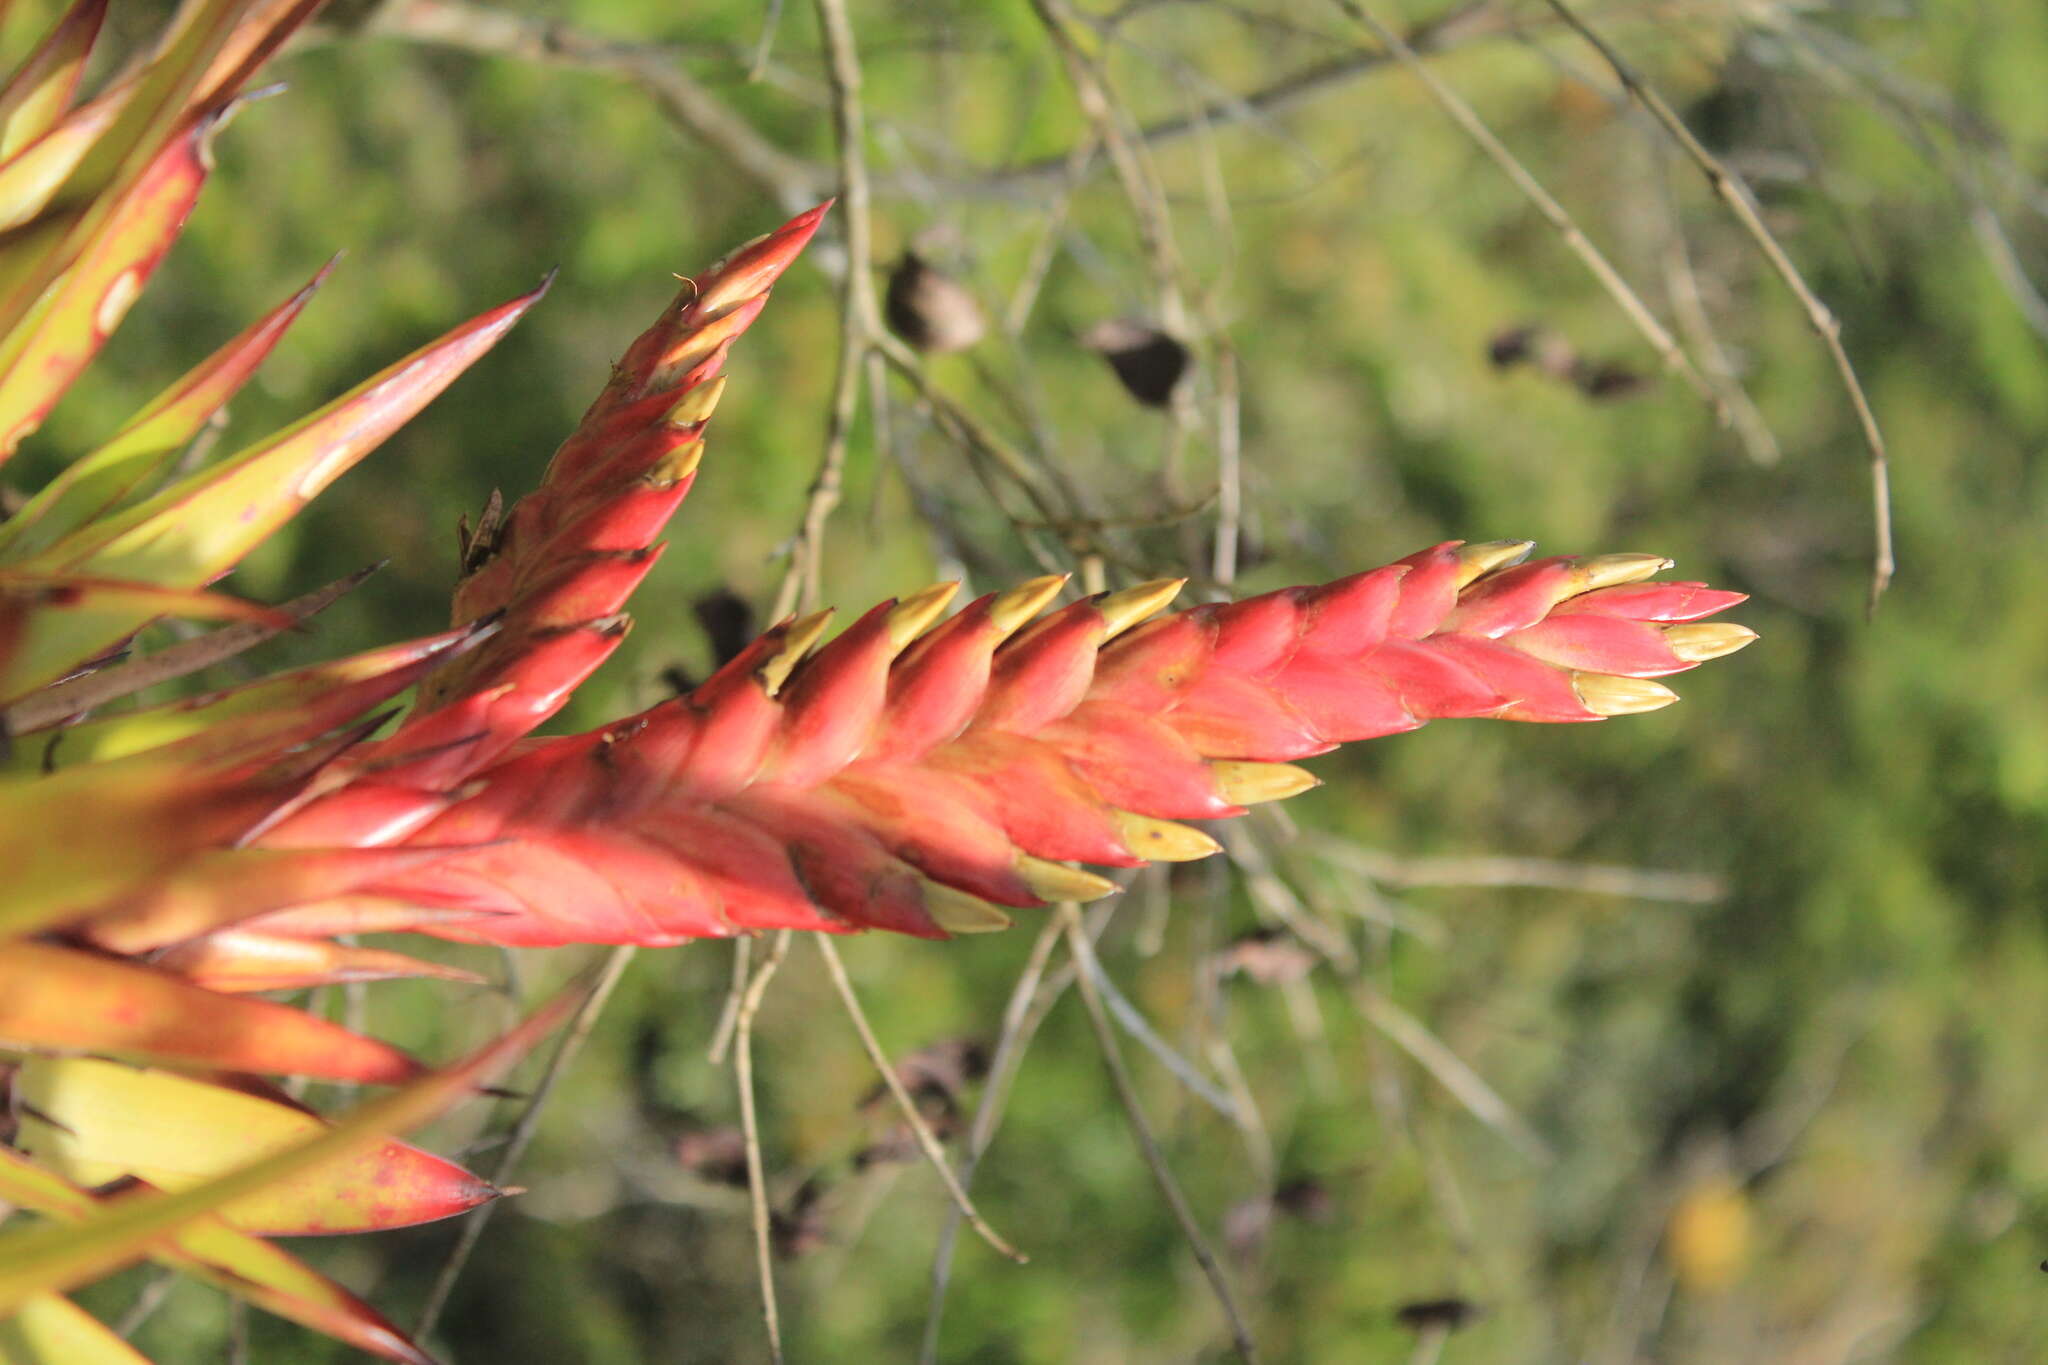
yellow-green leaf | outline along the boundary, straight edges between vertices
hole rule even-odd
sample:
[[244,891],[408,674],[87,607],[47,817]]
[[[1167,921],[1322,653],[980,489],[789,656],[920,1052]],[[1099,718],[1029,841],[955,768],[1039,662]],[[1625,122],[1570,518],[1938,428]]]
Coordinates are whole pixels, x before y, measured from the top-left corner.
[[460,1062],[360,1108],[344,1122],[254,1162],[225,1172],[175,1193],[151,1194],[123,1201],[88,1222],[69,1227],[51,1226],[0,1235],[0,1316],[13,1312],[29,1300],[97,1277],[145,1255],[154,1241],[194,1220],[267,1191],[293,1188],[312,1173],[331,1168],[382,1142],[388,1134],[425,1123],[459,1102],[566,1019],[582,988],[573,987],[552,999],[519,1027]]
[[[151,1251],[151,1257],[267,1309],[385,1358],[421,1365],[430,1360],[405,1335],[355,1295],[273,1244],[233,1228],[211,1215],[179,1229]],[[108,1197],[90,1192],[0,1146],[0,1200],[73,1224],[88,1219],[109,1203],[134,1196],[139,1185]]]
[[203,770],[191,764],[142,756],[131,760],[66,769],[45,778],[0,777],[0,868],[6,868],[7,895],[0,899],[0,938],[33,932],[78,909],[102,904],[164,878],[197,855],[231,844],[276,805],[283,795],[276,782]]
[[5,459],[40,424],[65,391],[104,346],[179,235],[211,169],[209,142],[221,119],[217,115],[192,124],[168,142],[109,211],[103,225],[59,279],[38,299],[24,321],[0,342],[0,459]]
[[[195,589],[228,569],[421,408],[494,345],[544,291],[544,286],[477,317],[375,376],[294,425],[219,464],[196,473],[133,508],[80,528],[19,566],[18,570],[132,580]],[[89,632],[82,627],[65,636],[65,647],[86,653],[115,643],[149,616],[101,614]],[[54,651],[38,653],[35,662],[47,679]],[[37,670],[17,664],[16,678],[35,678]]]
[[0,562],[27,557],[126,500],[162,473],[191,443],[267,357],[333,268],[331,260],[309,283],[150,401],[102,447],[71,464],[0,526]]
[[53,126],[67,110],[107,9],[107,0],[78,0],[58,21],[42,44],[17,70],[0,93],[0,158],[9,157]]
[[[130,87],[110,91],[70,113],[62,121],[0,165],[0,232],[11,232],[35,220],[100,136],[111,126]],[[51,232],[60,229],[62,224],[51,224]]]
[[67,676],[150,620],[165,616],[264,623],[279,629],[289,629],[293,619],[271,607],[194,586],[166,586],[82,574],[44,573],[0,569],[0,702],[11,700],[42,684]]
[[187,117],[187,99],[199,90],[213,63],[250,7],[251,0],[211,0],[188,10],[172,43],[147,69],[120,105],[109,127],[90,146],[43,210],[45,221],[0,243],[0,336],[11,336],[52,284],[104,230],[130,187],[141,179],[159,149]]
[[[30,1058],[21,1062],[14,1091],[23,1111],[17,1145],[72,1181],[91,1187],[133,1176],[168,1192],[185,1190],[317,1136],[332,1125],[278,1093],[244,1079],[231,1086],[196,1079],[179,1073],[89,1058]],[[389,1139],[299,1174],[293,1181],[244,1195],[222,1206],[219,1213],[237,1228],[262,1235],[328,1235],[390,1228],[445,1218],[496,1197],[498,1191],[461,1167],[397,1140]]]
[[22,941],[0,945],[0,1049],[87,1052],[236,1071],[307,1075],[352,1082],[391,1084],[417,1076],[422,1068],[399,1049],[278,1003],[217,994],[167,971],[48,944]]
[[26,1298],[12,1316],[0,1320],[0,1365],[150,1365],[149,1361],[116,1333],[67,1299],[50,1292]]

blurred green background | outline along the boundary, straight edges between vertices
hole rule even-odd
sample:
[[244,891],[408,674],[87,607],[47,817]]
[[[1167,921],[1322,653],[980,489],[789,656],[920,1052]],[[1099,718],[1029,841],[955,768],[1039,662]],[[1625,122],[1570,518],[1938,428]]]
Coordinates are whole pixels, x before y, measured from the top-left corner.
[[[1251,832],[1274,884],[1205,864],[1134,888],[1100,939],[1107,972],[1163,1040],[1218,1086],[1237,1067],[1264,1138],[1251,1138],[1125,1037],[1146,1110],[1272,1361],[2038,1361],[2048,1340],[2048,936],[2048,713],[2043,571],[2048,311],[2024,277],[2048,278],[2048,11],[2035,0],[1616,0],[1586,11],[1760,195],[1768,223],[1834,309],[1894,450],[1899,580],[1866,620],[1871,531],[1864,452],[1841,387],[1800,309],[1707,188],[1540,0],[1378,6],[1557,195],[1704,365],[1726,363],[1773,437],[1721,428],[1428,93],[1335,9],[1277,0],[1091,3],[1070,30],[1102,62],[1128,127],[1186,129],[1140,143],[1180,256],[1194,354],[1186,425],[1132,402],[1079,337],[1105,318],[1163,319],[1131,204],[1102,157],[1068,160],[1089,129],[1043,24],[1023,0],[854,0],[875,183],[876,274],[910,244],[978,295],[998,325],[969,355],[932,358],[933,381],[1009,440],[1048,453],[1102,519],[1111,580],[1206,568],[1216,512],[1219,356],[1233,354],[1242,395],[1243,591],[1330,578],[1447,538],[1536,538],[1547,551],[1661,550],[1688,576],[1746,590],[1759,646],[1682,680],[1683,706],[1597,728],[1447,723],[1317,762],[1329,784]],[[810,5],[787,5],[765,50],[763,4],[588,0],[482,8],[420,3],[337,5],[325,30],[274,68],[290,89],[240,116],[189,234],[108,354],[9,473],[28,485],[341,249],[343,266],[234,414],[255,434],[559,266],[554,292],[494,354],[236,575],[241,591],[282,598],[385,557],[391,565],[273,662],[424,632],[444,620],[457,513],[529,487],[622,348],[690,273],[836,183],[821,42]],[[732,1071],[706,1060],[732,950],[713,944],[642,955],[558,1095],[435,1340],[454,1363],[765,1360],[744,1195],[686,1156],[737,1117]],[[1020,1268],[961,1238],[937,1358],[982,1363],[1224,1360],[1224,1324],[1132,1141],[1078,999],[1066,991],[1032,1043],[974,1190],[992,1223],[1032,1255]],[[792,1361],[916,1359],[945,1195],[919,1164],[856,1165],[890,1117],[861,1107],[875,1078],[810,947],[799,941],[763,1007],[756,1049],[770,1186],[787,1221],[777,1276]],[[703,472],[621,653],[562,720],[580,726],[649,703],[714,659],[691,603],[722,587],[766,609],[820,451],[837,345],[835,234],[794,271],[737,352]],[[898,382],[863,410],[824,560],[828,601],[854,607],[966,569],[976,592],[1043,571],[969,463]],[[986,939],[848,942],[849,967],[890,1052],[993,1037],[1038,925]],[[449,1225],[307,1250],[408,1323],[455,1237]],[[501,998],[409,983],[370,992],[373,1026],[442,1057],[503,1021]],[[779,189],[678,125],[649,86],[576,57],[662,64],[790,159]],[[220,1298],[183,1284],[136,1337],[164,1361],[220,1359],[229,1330]],[[1272,918],[1274,889],[1348,974],[1278,929],[1274,982],[1220,972]],[[452,1120],[427,1141],[487,1166],[509,1106]],[[317,1362],[340,1351],[280,1323],[251,1322],[254,1360]],[[1453,1298],[1478,1312],[1445,1340],[1418,1333],[1402,1306]],[[1520,1118],[1474,1109],[1440,1081],[1451,1058]],[[528,994],[585,960],[569,950],[518,964]],[[435,25],[472,45],[517,30],[509,55],[421,40]],[[1533,360],[1501,367],[1489,349],[1534,327]],[[143,1283],[129,1275],[91,1301],[117,1316]],[[146,33],[162,11],[139,4],[116,18]],[[497,957],[444,950],[501,977]]]

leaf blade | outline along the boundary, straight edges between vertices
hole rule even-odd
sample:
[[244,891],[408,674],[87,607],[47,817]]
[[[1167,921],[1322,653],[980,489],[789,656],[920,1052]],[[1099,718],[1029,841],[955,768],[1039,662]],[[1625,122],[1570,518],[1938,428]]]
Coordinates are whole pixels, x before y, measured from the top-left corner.
[[212,356],[156,396],[100,448],[72,463],[0,527],[0,562],[26,558],[120,504],[173,461],[251,377],[305,307],[336,263],[331,260],[308,284],[219,349]]
[[142,1060],[248,1072],[305,1075],[355,1083],[390,1084],[412,1079],[423,1070],[418,1062],[391,1046],[278,1003],[218,994],[161,970],[44,943],[17,941],[0,952],[0,1046],[24,1050],[84,1051]]
[[8,157],[55,125],[68,107],[106,13],[107,0],[79,0],[60,17],[45,40],[0,90],[0,158]]
[[152,1365],[148,1360],[111,1329],[63,1296],[47,1292],[27,1298],[10,1316],[0,1317],[0,1360],[12,1365]]
[[[81,574],[193,589],[226,571],[480,359],[541,296],[546,285],[483,314],[412,353],[290,427],[108,519],[80,528],[19,566],[21,571]],[[92,636],[78,635],[70,644],[88,650],[113,643],[148,617],[108,617]]]
[[[152,1249],[152,1260],[183,1271],[278,1314],[384,1358],[416,1365],[429,1365],[430,1358],[368,1304],[279,1247],[209,1216],[171,1234],[167,1242]],[[78,1186],[9,1149],[0,1146],[0,1199],[68,1223],[84,1222],[105,1204],[132,1194],[99,1195]]]
[[17,1310],[26,1300],[88,1280],[142,1256],[154,1240],[239,1198],[299,1177],[327,1161],[353,1154],[395,1132],[424,1123],[452,1106],[568,1018],[579,992],[574,986],[551,999],[514,1030],[457,1063],[359,1109],[344,1122],[311,1139],[177,1193],[155,1194],[129,1201],[115,1211],[73,1228],[43,1228],[0,1236],[0,1317]]

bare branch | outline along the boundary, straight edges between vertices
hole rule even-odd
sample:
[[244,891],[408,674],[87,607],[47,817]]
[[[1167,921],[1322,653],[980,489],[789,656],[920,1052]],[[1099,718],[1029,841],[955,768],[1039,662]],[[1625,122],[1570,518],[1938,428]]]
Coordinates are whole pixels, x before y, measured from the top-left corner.
[[1498,138],[1472,108],[1422,61],[1415,49],[1356,0],[1335,0],[1336,4],[1369,32],[1416,76],[1442,108],[1537,209],[1568,247],[1584,264],[1656,352],[1667,370],[1681,378],[1707,405],[1724,427],[1732,421],[1727,406],[1656,316],[1566,210]]
[[[611,948],[596,980],[561,1039],[512,1130],[490,1175],[491,1184],[501,1187],[507,1183],[537,1131],[542,1113],[556,1086],[584,1044],[617,983],[638,951],[631,945]],[[457,1242],[431,1288],[412,1335],[423,1340],[432,1332],[461,1272],[497,1207],[495,1200],[477,1208],[467,1215]]]
[[1233,1123],[1243,1127],[1245,1121],[1233,1099],[1223,1093],[1189,1061],[1173,1049],[1150,1025],[1139,1010],[1113,985],[1084,936],[1082,950],[1074,955],[1077,966],[1101,995],[1110,1013],[1126,1032],[1187,1089]]
[[1354,999],[1361,1014],[1420,1065],[1474,1115],[1535,1161],[1547,1162],[1553,1158],[1549,1147],[1486,1081],[1417,1020],[1361,978],[1352,979]]
[[[976,1167],[992,1140],[1004,1108],[1011,1080],[1045,1012],[1032,1010],[1053,951],[1063,932],[1057,917],[1048,920],[1031,950],[1004,1009],[1002,1026],[960,1163],[959,1180],[963,1190],[971,1184]],[[936,1365],[940,1324],[949,1283],[953,1252],[962,1217],[956,1204],[942,1228],[933,1257],[930,1297],[920,1358],[921,1365]]]
[[777,1299],[774,1286],[768,1198],[762,1160],[753,1079],[752,1052],[752,1025],[768,986],[788,953],[792,931],[778,931],[764,960],[750,982],[736,1016],[734,1062],[741,1113],[758,1274],[762,1297],[762,1308],[772,1365],[781,1365],[783,1356]]
[[731,1042],[739,1011],[751,973],[751,959],[754,940],[750,937],[740,937],[734,944],[729,985],[707,1051],[707,1060],[714,1066],[722,1065]]
[[1753,463],[1769,468],[1781,461],[1782,449],[1761,413],[1740,382],[1736,367],[1712,326],[1682,226],[1673,205],[1664,254],[1665,293],[1680,329],[1703,359],[1703,366],[1710,379],[1717,384],[1730,411],[1733,429]]
[[[1077,974],[1078,984],[1106,1066],[1141,1153],[1217,1299],[1229,1325],[1236,1353],[1248,1365],[1255,1365],[1260,1357],[1226,1276],[1159,1149],[1119,1051],[1110,1020],[1092,976],[1084,970]],[[1071,953],[1079,963],[1089,952],[1077,905],[1063,902],[1057,909]]]
[[834,944],[827,935],[812,936],[825,961],[829,975],[846,1008],[860,1040],[924,1154],[939,1175],[957,1209],[989,1246],[1005,1257],[1021,1265],[1030,1259],[993,1230],[978,1212],[947,1161],[943,1151],[874,1034]]
[[456,0],[401,0],[381,7],[366,27],[366,33],[466,51],[605,73],[627,80],[648,92],[669,122],[725,159],[789,211],[808,207],[823,196],[830,177],[823,169],[774,145],[679,66],[675,53],[658,46],[616,42],[565,24]]
[[[1631,95],[1666,131],[1703,173],[1711,188],[1754,241],[1768,263],[1799,302],[1809,324],[1824,343],[1850,402],[1869,456],[1873,527],[1873,550],[1868,605],[1873,614],[1895,570],[1892,535],[1887,446],[1867,396],[1842,341],[1840,320],[1810,287],[1766,223],[1749,185],[1704,146],[1669,105],[1600,34],[1587,25],[1563,0],[1547,0],[1557,15],[1599,53]],[[1339,0],[1349,8],[1355,0]]]
[[[1186,139],[1213,125],[1269,121],[1396,64],[1391,51],[1358,52],[1306,67],[1247,94],[1222,96],[1186,114],[1145,125],[1134,132],[1135,139],[1154,148]],[[1416,54],[1435,55],[1517,32],[1528,25],[1510,14],[1506,7],[1484,3],[1466,6],[1414,29],[1405,40]],[[1073,152],[1025,163],[989,177],[978,188],[990,191],[1020,191],[1066,181]]]
[[1724,879],[1709,874],[1659,870],[1616,865],[1501,856],[1408,857],[1361,848],[1345,840],[1310,834],[1306,839],[1320,856],[1379,882],[1402,887],[1534,888],[1682,903],[1709,904],[1726,898],[1729,889]]

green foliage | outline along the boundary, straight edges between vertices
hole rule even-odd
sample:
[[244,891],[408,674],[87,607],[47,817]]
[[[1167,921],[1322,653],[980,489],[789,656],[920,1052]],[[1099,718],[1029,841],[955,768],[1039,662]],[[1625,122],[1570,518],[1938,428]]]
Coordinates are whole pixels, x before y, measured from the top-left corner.
[[[1839,9],[1785,11],[1790,30],[1741,30],[1714,6],[1685,28],[1614,20],[1614,34],[1721,154],[1758,174],[1773,225],[1836,311],[1894,445],[1901,576],[1873,623],[1861,617],[1869,526],[1860,447],[1819,343],[1695,176],[1618,108],[1591,54],[1558,40],[1480,42],[1437,62],[1663,312],[1668,184],[1715,322],[1785,455],[1759,467],[1675,380],[1599,406],[1528,368],[1494,372],[1484,352],[1502,328],[1540,321],[1587,355],[1654,374],[1655,360],[1551,233],[1398,70],[1361,77],[1276,118],[1158,147],[1193,279],[1213,285],[1244,367],[1250,589],[1322,579],[1447,535],[1667,548],[1688,574],[1747,589],[1764,644],[1688,686],[1686,705],[1629,727],[1438,727],[1323,763],[1329,787],[1294,806],[1310,829],[1406,856],[1550,858],[1707,872],[1729,887],[1714,905],[1652,904],[1557,890],[1421,889],[1401,897],[1441,938],[1364,930],[1374,981],[1504,1094],[1554,1151],[1547,1166],[1522,1157],[1368,1029],[1326,972],[1293,998],[1235,980],[1218,1006],[1286,1174],[1325,1183],[1333,1221],[1280,1220],[1260,1261],[1237,1272],[1270,1360],[1400,1359],[1399,1303],[1459,1293],[1488,1310],[1452,1347],[1461,1362],[1596,1358],[1608,1348],[1680,1362],[1778,1358],[1859,1332],[1901,1360],[2023,1359],[2048,1325],[2035,1269],[2048,1233],[2048,1080],[2038,1063],[2048,985],[2040,848],[2048,828],[2048,642],[2037,613],[2048,364],[1968,224],[1964,192],[1983,194],[2039,277],[2048,228],[2001,167],[2040,164],[2048,40],[2038,4],[1928,5],[1911,21]],[[292,86],[222,138],[219,174],[146,306],[6,474],[32,488],[211,345],[284,296],[336,247],[350,258],[234,412],[230,442],[256,436],[558,263],[555,293],[479,367],[236,574],[236,591],[271,601],[390,556],[384,577],[266,657],[279,666],[425,632],[443,623],[456,511],[530,485],[639,318],[654,314],[683,270],[776,217],[761,193],[614,78],[366,36],[331,40],[281,64]],[[451,1361],[727,1360],[760,1354],[744,1206],[674,1172],[666,1147],[687,1125],[735,1122],[729,1075],[703,1060],[729,975],[724,948],[645,955],[552,1106],[521,1203],[501,1211],[440,1332]],[[1130,1145],[1077,1001],[1062,1002],[1033,1046],[975,1196],[1033,1264],[1018,1270],[962,1239],[942,1358],[1025,1362],[1220,1359],[1216,1313]],[[1003,165],[1062,155],[1085,130],[1026,6],[860,7],[884,258],[933,225],[963,244],[949,264],[998,305],[1026,267],[1058,182],[1008,198],[954,192]],[[663,696],[662,668],[712,663],[686,603],[718,583],[764,602],[817,457],[837,328],[826,280],[799,268],[737,366],[686,527],[641,595],[637,635],[563,719],[586,724]],[[981,361],[1034,415],[1106,517],[1167,505],[1166,430],[1073,341],[1091,322],[1148,306],[1127,204],[1099,168],[1080,192],[1030,326]],[[792,1360],[910,1359],[922,1332],[929,1257],[946,1204],[927,1171],[907,1166],[842,1183],[823,1249],[780,1269]],[[767,1001],[758,1046],[768,1163],[784,1200],[807,1173],[844,1174],[870,1072],[809,952],[797,952]],[[825,163],[832,152],[805,7],[784,15],[773,81],[740,82],[760,7],[587,0],[563,15],[621,39],[688,44],[680,60],[777,145]],[[1328,59],[1338,27],[1244,24],[1225,6],[1159,6],[1130,18],[1110,69],[1143,120]],[[897,1055],[948,1036],[992,1036],[1029,932],[938,947],[872,938],[846,953],[885,1044]],[[1203,1061],[1206,956],[1258,918],[1237,884],[1208,869],[1178,878],[1160,947],[1146,956],[1142,890],[1103,940],[1109,971],[1170,1041]],[[863,603],[943,567],[896,464],[862,423],[825,566],[831,600]],[[1708,1170],[1752,1174],[1753,1253],[1732,1285],[1662,1294],[1664,1214]],[[1211,1233],[1253,1187],[1240,1135],[1125,1042],[1169,1157]],[[959,456],[897,399],[891,429],[924,490],[997,569],[1035,572]],[[451,1236],[431,1229],[307,1254],[406,1323]],[[371,996],[372,1032],[442,1056],[483,1029],[443,988],[404,984]],[[185,1290],[136,1340],[160,1360],[205,1359],[225,1328]],[[934,374],[993,421],[1007,409],[969,361],[938,358]],[[1864,65],[1925,83],[1929,102],[1894,118]],[[256,1358],[318,1361],[328,1346],[261,1327]],[[1140,537],[1149,564],[1182,563],[1188,545],[1175,527]],[[1321,870],[1328,905],[1361,906],[1372,888]],[[1179,474],[1179,498],[1214,481],[1200,441]],[[1229,188],[1227,231],[1202,199],[1211,167]]]

